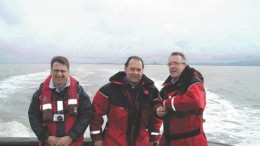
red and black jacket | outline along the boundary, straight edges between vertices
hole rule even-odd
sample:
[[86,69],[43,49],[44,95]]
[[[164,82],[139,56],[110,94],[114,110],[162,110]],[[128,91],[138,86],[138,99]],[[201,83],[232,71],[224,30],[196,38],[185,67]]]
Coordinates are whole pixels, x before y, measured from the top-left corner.
[[[186,138],[201,134],[204,135],[202,123],[203,123],[203,119],[202,115],[206,104],[206,95],[203,83],[204,79],[200,72],[199,72],[193,68],[186,66],[179,78],[174,84],[172,81],[172,77],[170,76],[166,79],[160,92],[160,96],[164,101],[164,105],[167,110],[168,114],[163,118],[164,122],[163,121],[164,126],[163,141],[165,138],[166,142],[165,145],[170,145],[170,140],[184,140]],[[198,141],[205,141],[204,136],[200,136],[204,139]],[[173,144],[181,144],[176,142]],[[188,143],[190,142],[185,142]]]
[[[159,93],[152,80],[147,77],[144,74],[138,86],[134,89],[130,89],[125,81],[126,74],[123,72],[119,72],[110,78],[110,82],[99,89],[95,96],[93,100],[93,114],[92,121],[90,127],[91,132],[91,136],[94,141],[102,140],[102,132],[104,133],[103,142],[104,145],[115,145],[138,146],[144,145],[150,141],[159,141],[159,130],[162,122],[153,113],[155,105],[155,100],[159,97]],[[108,121],[105,133],[102,130],[102,125],[104,121],[102,117],[103,115],[107,115]]]

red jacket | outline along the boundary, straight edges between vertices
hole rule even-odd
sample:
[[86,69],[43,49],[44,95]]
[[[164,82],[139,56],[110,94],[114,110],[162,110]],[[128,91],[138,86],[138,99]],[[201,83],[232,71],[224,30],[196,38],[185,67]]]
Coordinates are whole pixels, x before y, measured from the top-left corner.
[[[145,146],[149,145],[149,141],[159,141],[159,130],[162,123],[155,115],[152,111],[154,111],[154,100],[159,97],[158,91],[154,85],[153,81],[143,75],[141,81],[139,85],[134,92],[130,91],[127,86],[126,80],[124,79],[126,75],[124,72],[119,72],[110,78],[110,82],[99,89],[95,96],[93,100],[93,115],[92,120],[90,125],[91,135],[93,141],[103,140],[103,146]],[[103,116],[106,115],[108,120],[107,124],[106,131],[102,131]],[[134,100],[132,96],[131,96],[133,92],[136,96]],[[102,133],[103,132],[104,135],[102,139]]]
[[173,84],[171,81],[171,76],[169,76],[163,85],[165,85],[160,92],[160,96],[165,101],[163,102],[168,114],[163,118],[164,122],[164,131],[162,137],[160,141],[160,146],[207,146],[207,140],[203,128],[203,117],[202,115],[205,108],[206,102],[206,96],[204,87],[203,82],[203,77],[199,72],[194,69],[187,66],[182,73],[178,80]]

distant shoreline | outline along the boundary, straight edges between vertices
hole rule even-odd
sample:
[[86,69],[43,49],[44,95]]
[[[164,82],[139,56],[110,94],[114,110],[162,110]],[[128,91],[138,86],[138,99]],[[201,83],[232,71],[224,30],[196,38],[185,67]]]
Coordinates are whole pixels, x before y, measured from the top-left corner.
[[[257,66],[255,67],[260,66],[260,61],[258,64],[258,62],[256,63],[241,63],[243,64],[237,63],[189,63],[189,65],[193,65],[208,66]],[[85,63],[71,62],[71,64],[97,64],[112,65],[124,65],[124,63],[117,63],[119,62],[115,63]],[[19,63],[15,62],[17,63],[0,63],[1,64],[50,64],[48,63],[30,63],[32,62],[28,63]],[[157,63],[145,63],[145,65],[165,65],[167,64],[159,63],[155,62]]]

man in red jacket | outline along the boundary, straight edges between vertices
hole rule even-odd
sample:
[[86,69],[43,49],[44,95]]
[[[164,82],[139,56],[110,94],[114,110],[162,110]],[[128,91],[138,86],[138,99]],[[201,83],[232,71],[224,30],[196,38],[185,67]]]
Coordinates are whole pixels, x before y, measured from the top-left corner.
[[[159,92],[155,86],[153,81],[143,74],[144,65],[143,61],[140,57],[132,56],[128,58],[125,64],[125,71],[121,71],[109,78],[110,82],[100,88],[94,97],[93,102],[93,113],[92,120],[90,126],[92,140],[95,142],[95,146],[143,146],[158,145],[160,136],[159,130],[162,123],[154,114],[155,100],[159,99]],[[103,116],[106,115],[108,120],[106,126],[105,131],[102,130]]]
[[186,64],[186,58],[184,54],[180,52],[173,52],[170,56],[168,60],[169,71],[170,75],[166,80],[163,85],[164,87],[160,90],[160,95],[163,101],[161,106],[156,107],[156,111],[157,115],[163,119],[164,129],[162,137],[160,141],[160,146],[207,146],[207,140],[203,128],[203,112],[205,108],[206,102],[206,96],[203,81],[202,75],[198,71]]

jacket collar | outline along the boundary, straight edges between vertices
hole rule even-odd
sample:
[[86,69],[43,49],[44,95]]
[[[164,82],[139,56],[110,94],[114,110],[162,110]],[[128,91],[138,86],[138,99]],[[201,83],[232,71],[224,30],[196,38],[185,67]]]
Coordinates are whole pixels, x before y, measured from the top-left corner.
[[52,77],[49,84],[49,88],[52,89],[56,89],[57,92],[62,92],[65,88],[70,86],[71,82],[70,83],[70,78],[69,76],[64,86],[62,87],[55,87],[53,80],[53,79]]
[[[189,80],[193,75],[195,71],[195,69],[190,67],[191,66],[187,65],[176,82],[174,83],[176,84],[184,82],[187,80]],[[169,75],[168,77],[163,84],[163,86],[165,86],[172,85],[172,81],[171,83],[172,77]]]
[[[120,85],[124,84],[125,80],[124,82],[124,79],[126,75],[124,71],[119,71],[119,72],[109,78],[109,81],[116,84],[122,84]],[[150,85],[154,85],[154,82],[144,74],[143,74],[140,82],[142,86],[142,84],[145,84]]]

